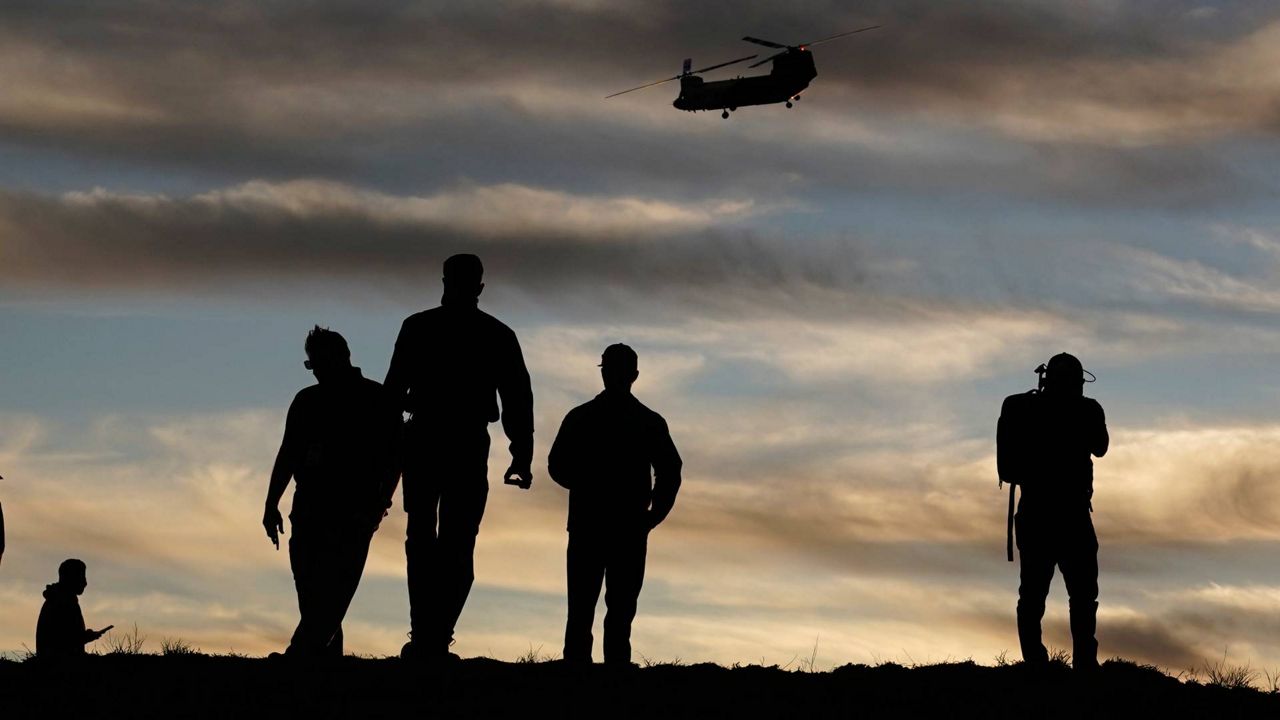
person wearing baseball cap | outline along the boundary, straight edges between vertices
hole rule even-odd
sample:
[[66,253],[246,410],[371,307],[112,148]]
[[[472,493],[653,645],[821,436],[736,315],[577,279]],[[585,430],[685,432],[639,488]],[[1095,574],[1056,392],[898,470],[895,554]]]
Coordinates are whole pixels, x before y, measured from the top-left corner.
[[607,583],[603,646],[606,666],[631,667],[630,635],[644,576],[648,535],[672,510],[681,482],[682,462],[664,419],[633,396],[630,389],[638,376],[638,358],[632,347],[618,343],[605,348],[600,366],[605,391],[566,414],[550,451],[547,470],[554,481],[569,490],[568,544],[567,553],[568,609],[563,660],[570,664],[592,663],[594,612],[603,584]]

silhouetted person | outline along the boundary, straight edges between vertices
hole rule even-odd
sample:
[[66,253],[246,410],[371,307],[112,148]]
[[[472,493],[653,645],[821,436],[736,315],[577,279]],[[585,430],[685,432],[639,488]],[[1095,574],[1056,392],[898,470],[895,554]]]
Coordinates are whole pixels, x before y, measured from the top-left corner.
[[267,535],[279,548],[279,534],[284,528],[278,504],[291,478],[297,482],[290,517],[293,528],[289,544],[290,562],[298,597],[300,620],[285,654],[292,657],[341,656],[343,651],[342,621],[355,593],[366,562],[371,539],[387,509],[399,480],[399,449],[402,415],[382,385],[361,375],[360,369],[352,366],[348,346],[342,335],[318,326],[307,335],[305,367],[312,371],[318,383],[299,391],[289,408],[283,440],[272,472],[263,519]]
[[1023,488],[1014,523],[1021,564],[1017,624],[1023,660],[1032,665],[1045,665],[1049,659],[1041,638],[1041,623],[1055,566],[1061,570],[1069,596],[1074,668],[1084,670],[1097,668],[1096,622],[1098,605],[1098,543],[1090,515],[1093,489],[1093,456],[1102,457],[1110,445],[1103,409],[1097,401],[1083,396],[1084,370],[1078,359],[1064,352],[1051,358],[1044,371],[1041,391],[1011,396],[1005,400],[997,432],[1000,478]]
[[[0,503],[0,563],[2,560],[5,548],[5,531],[3,511],[3,507]],[[1,475],[0,479],[4,479]]]
[[443,269],[444,294],[440,306],[407,317],[399,334],[384,385],[412,415],[406,427],[404,497],[408,520],[406,547],[412,638],[401,651],[404,658],[434,661],[455,658],[448,649],[474,579],[473,551],[487,500],[488,423],[501,419],[513,460],[503,478],[527,490],[532,480],[533,419],[531,383],[516,336],[506,325],[477,308],[482,288],[483,265],[475,255],[461,254],[446,259]]
[[606,664],[630,666],[630,633],[644,576],[648,533],[666,518],[673,506],[681,483],[681,460],[663,418],[631,395],[631,387],[638,375],[636,353],[628,346],[615,343],[604,350],[601,366],[605,391],[566,414],[549,454],[549,472],[553,480],[570,491],[567,560],[568,608],[563,659],[571,663],[591,663],[592,657],[594,611],[603,583],[607,583],[604,629],[604,656]]
[[58,568],[58,582],[47,585],[43,594],[44,602],[39,615],[36,633],[36,656],[44,660],[63,660],[85,656],[85,645],[102,637],[113,625],[97,631],[86,628],[78,598],[87,587],[86,564],[79,559],[66,559]]

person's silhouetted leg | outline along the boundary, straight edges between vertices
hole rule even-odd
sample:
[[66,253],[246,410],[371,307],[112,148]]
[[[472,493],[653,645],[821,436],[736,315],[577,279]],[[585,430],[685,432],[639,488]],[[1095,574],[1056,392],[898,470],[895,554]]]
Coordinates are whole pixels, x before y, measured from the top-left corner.
[[431,597],[428,604],[431,609],[436,635],[433,641],[443,650],[452,643],[454,631],[474,581],[474,552],[476,541],[487,500],[488,488],[487,480],[468,478],[452,487],[446,488],[441,496],[439,530],[436,547],[439,567],[439,588]]
[[603,544],[600,538],[586,533],[570,533],[567,554],[568,615],[566,624],[563,660],[572,663],[590,664],[592,660],[594,614],[605,576]]
[[317,640],[318,631],[315,626],[322,612],[321,607],[324,595],[320,580],[322,572],[316,557],[323,551],[316,547],[319,541],[304,523],[301,528],[295,522],[293,535],[289,540],[289,558],[298,598],[299,620],[286,651],[290,656],[314,654],[328,642]]
[[323,653],[326,657],[337,658],[341,658],[344,653],[344,639],[341,625],[331,638],[328,645],[324,649]]
[[1086,515],[1074,531],[1070,541],[1071,549],[1063,554],[1060,566],[1069,597],[1070,625],[1073,642],[1073,665],[1076,669],[1089,670],[1097,667],[1096,621],[1098,605],[1098,545],[1095,532],[1090,518]]
[[640,534],[636,536],[616,539],[609,548],[605,576],[606,585],[605,602],[607,608],[604,623],[604,653],[606,665],[629,665],[631,661],[631,650],[630,639],[632,623],[636,614],[639,595],[642,589],[647,549],[647,535]]
[[[436,567],[438,563],[436,542],[437,510],[439,499],[439,490],[426,482],[419,481],[415,486],[414,492],[417,502],[415,509],[408,513],[405,548],[407,564],[407,579],[410,608],[411,638],[421,639],[424,645],[433,634],[431,629],[430,598],[432,593],[438,591]],[[410,484],[410,475],[406,472],[405,483],[407,489]]]
[[295,522],[293,536],[290,540],[290,557],[299,599],[300,620],[290,643],[288,654],[318,656],[341,656],[343,647],[341,623],[358,587],[366,561],[372,534],[358,529],[331,529],[327,532],[320,532],[304,523],[301,531]]
[[487,431],[480,428],[464,435],[447,431],[425,432],[428,449],[412,469],[406,467],[405,486],[411,504],[406,542],[412,642],[415,651],[423,660],[447,656],[455,628],[474,580],[474,549],[488,494],[487,465],[489,442]]
[[1042,640],[1042,622],[1045,606],[1054,572],[1055,560],[1047,545],[1042,529],[1038,524],[1026,521],[1021,511],[1015,519],[1017,526],[1016,538],[1019,552],[1020,572],[1017,611],[1017,627],[1022,656],[1026,664],[1047,664],[1048,654]]

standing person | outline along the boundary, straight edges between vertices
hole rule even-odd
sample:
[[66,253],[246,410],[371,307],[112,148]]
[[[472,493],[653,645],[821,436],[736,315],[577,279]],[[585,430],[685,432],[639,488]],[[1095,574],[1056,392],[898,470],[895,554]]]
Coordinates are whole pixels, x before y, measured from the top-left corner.
[[1001,479],[1023,488],[1014,522],[1020,559],[1020,582],[1017,609],[1017,626],[1024,663],[1043,666],[1049,661],[1042,639],[1041,623],[1055,566],[1061,570],[1069,596],[1074,669],[1087,671],[1097,668],[1096,622],[1098,605],[1098,542],[1092,521],[1093,467],[1091,456],[1103,457],[1108,449],[1109,437],[1101,404],[1083,395],[1085,371],[1078,358],[1063,352],[1044,365],[1041,390],[1006,398],[998,427],[998,452]]
[[61,563],[58,569],[58,582],[47,585],[43,594],[44,600],[38,620],[36,635],[36,656],[43,660],[64,660],[85,656],[85,645],[95,641],[107,633],[113,625],[96,631],[86,628],[78,598],[87,587],[86,564],[78,559],[67,559]]
[[402,648],[402,658],[435,661],[457,659],[448,649],[474,579],[474,547],[487,500],[488,424],[501,419],[512,459],[504,479],[527,490],[532,482],[533,418],[531,382],[517,339],[511,328],[476,307],[483,287],[483,265],[476,255],[460,254],[446,259],[443,269],[444,291],[440,306],[408,317],[402,325],[384,385],[412,416],[407,426],[404,477],[405,508],[408,515],[406,547],[411,624],[410,641]]
[[[2,561],[5,548],[5,531],[3,511],[3,507],[0,503],[0,561]],[[4,479],[1,475],[0,479]]]
[[604,656],[607,665],[631,666],[630,633],[644,576],[648,535],[672,510],[681,481],[682,462],[663,418],[630,394],[638,374],[636,353],[626,344],[614,344],[605,349],[600,367],[605,390],[590,401],[571,410],[562,423],[549,455],[549,473],[554,481],[570,491],[567,560],[568,610],[563,657],[566,662],[588,664],[592,661],[594,611],[602,586],[607,580]]
[[316,326],[306,337],[304,366],[313,373],[318,383],[299,391],[289,408],[284,435],[271,476],[263,519],[264,528],[277,549],[284,522],[277,506],[291,478],[297,483],[289,518],[293,526],[288,548],[298,599],[300,621],[284,654],[291,657],[342,656],[343,650],[342,622],[364,570],[371,539],[390,503],[399,479],[398,448],[403,416],[379,382],[363,378],[359,368],[351,366],[349,346],[339,333]]

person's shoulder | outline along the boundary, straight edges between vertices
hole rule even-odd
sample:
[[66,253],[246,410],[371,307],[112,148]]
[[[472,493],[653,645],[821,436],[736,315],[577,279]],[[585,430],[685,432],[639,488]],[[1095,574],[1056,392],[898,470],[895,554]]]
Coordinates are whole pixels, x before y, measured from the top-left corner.
[[596,397],[591,399],[572,408],[565,414],[565,421],[578,420],[591,416],[597,412],[600,400]]
[[502,321],[496,317],[478,308],[476,312],[480,322],[484,324],[490,331],[503,336],[515,337],[514,331]]
[[649,422],[658,427],[662,428],[666,428],[667,424],[664,417],[656,411],[650,408],[637,398],[633,397],[634,405],[638,413]]
[[1101,412],[1103,409],[1099,401],[1093,398],[1087,397],[1083,397],[1086,406],[1093,410]]
[[422,324],[431,322],[438,315],[441,308],[437,307],[417,312],[407,316],[403,322],[403,327],[410,328],[418,326]]
[[321,387],[318,382],[303,388],[296,393],[293,401],[294,405],[307,404],[315,401],[321,395]]

